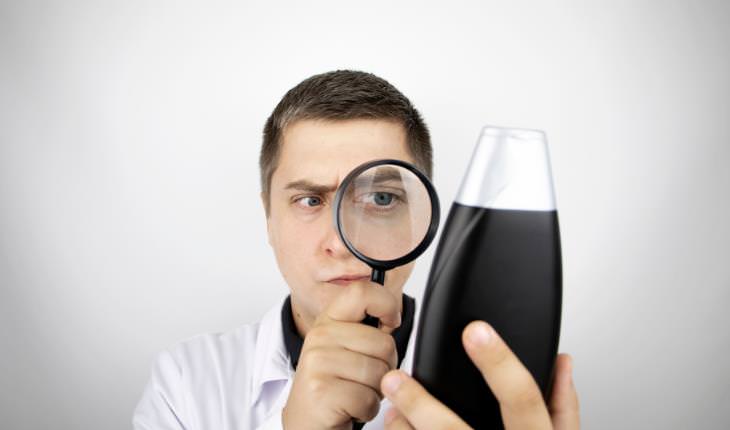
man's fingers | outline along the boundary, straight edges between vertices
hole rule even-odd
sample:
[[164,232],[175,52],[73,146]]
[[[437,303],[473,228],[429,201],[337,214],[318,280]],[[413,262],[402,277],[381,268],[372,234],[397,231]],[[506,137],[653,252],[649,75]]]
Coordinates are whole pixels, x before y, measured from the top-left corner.
[[378,414],[380,406],[380,398],[374,389],[361,384],[339,379],[334,379],[323,383],[320,381],[316,383],[316,388],[322,395],[323,401],[329,405],[336,405],[348,416],[362,422],[366,422],[372,420]]
[[400,370],[395,370],[386,374],[381,381],[381,388],[385,396],[389,399],[411,426],[417,429],[466,429],[470,427],[452,411],[426,391],[418,382]]
[[550,429],[552,424],[540,390],[530,373],[491,326],[482,321],[474,321],[467,326],[463,333],[463,342],[468,355],[482,374],[490,388],[499,402],[505,427],[511,430],[526,429]]
[[309,351],[309,353],[302,356],[302,365],[307,367],[311,371],[323,375],[330,375],[370,387],[380,395],[380,380],[392,368],[387,362],[370,356],[339,348],[316,348]]
[[391,329],[399,327],[401,323],[401,308],[402,296],[396,297],[387,289],[372,282],[357,282],[349,285],[335,299],[325,311],[326,316],[333,320],[351,322],[361,322],[367,314],[378,318],[383,325]]
[[304,346],[307,350],[317,348],[330,348],[334,345],[338,345],[345,349],[383,360],[388,363],[391,370],[397,366],[397,349],[393,336],[375,328],[356,322],[335,322],[314,327],[307,335]]
[[572,357],[567,354],[559,354],[557,358],[554,381],[549,403],[549,409],[554,429],[559,430],[568,430],[579,429],[580,425],[578,396],[573,382],[572,373]]
[[397,408],[391,407],[386,413],[384,418],[385,428],[387,430],[414,430],[414,429],[403,415],[399,412]]

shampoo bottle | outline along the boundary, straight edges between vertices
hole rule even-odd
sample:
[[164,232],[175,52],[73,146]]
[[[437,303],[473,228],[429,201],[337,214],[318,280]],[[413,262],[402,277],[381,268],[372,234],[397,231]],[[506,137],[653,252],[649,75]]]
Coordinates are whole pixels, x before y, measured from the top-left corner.
[[430,392],[476,429],[503,429],[498,403],[482,376],[466,354],[461,340],[463,330],[471,321],[482,320],[492,325],[534,377],[546,400],[549,395],[559,340],[562,294],[562,271],[559,228],[547,145],[544,133],[537,130],[484,127],[457,196],[452,205],[431,266],[420,315],[412,375]]

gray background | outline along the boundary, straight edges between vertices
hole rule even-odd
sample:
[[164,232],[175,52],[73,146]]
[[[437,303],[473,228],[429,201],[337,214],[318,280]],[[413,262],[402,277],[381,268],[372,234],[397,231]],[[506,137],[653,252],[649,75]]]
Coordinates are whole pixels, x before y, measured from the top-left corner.
[[[311,2],[3,1],[0,10],[0,419],[7,429],[127,428],[156,352],[196,333],[225,330],[254,321],[287,291],[265,239],[265,221],[258,197],[257,159],[263,122],[286,90],[311,74],[344,67],[371,71],[391,81],[418,106],[431,128],[435,149],[435,181],[447,213],[482,124],[544,128],[550,142],[563,241],[565,294],[561,350],[573,353],[585,428],[722,428],[730,421],[730,338],[728,334],[730,207],[730,6],[724,1],[574,1],[552,2]],[[406,289],[421,296],[432,251],[423,257]]]

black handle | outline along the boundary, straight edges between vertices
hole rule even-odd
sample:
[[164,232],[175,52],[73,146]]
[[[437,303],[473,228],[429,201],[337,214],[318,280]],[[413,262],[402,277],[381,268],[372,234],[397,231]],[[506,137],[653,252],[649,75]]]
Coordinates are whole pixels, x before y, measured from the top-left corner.
[[[385,270],[378,269],[376,268],[372,268],[371,277],[371,281],[376,283],[380,285],[384,285],[385,274]],[[364,324],[377,328],[379,327],[379,322],[378,318],[368,315],[361,321]]]
[[[381,285],[385,285],[384,284],[385,271],[373,268],[371,275],[371,281]],[[378,328],[379,326],[379,319],[368,314],[362,321],[362,323],[373,327]],[[353,430],[361,430],[365,423],[358,422],[353,419]]]

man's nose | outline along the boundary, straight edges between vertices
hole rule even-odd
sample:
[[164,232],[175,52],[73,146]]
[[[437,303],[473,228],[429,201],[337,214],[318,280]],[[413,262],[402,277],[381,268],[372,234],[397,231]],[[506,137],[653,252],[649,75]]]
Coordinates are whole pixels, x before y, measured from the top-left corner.
[[342,241],[336,230],[331,215],[327,220],[328,222],[325,227],[325,235],[323,239],[323,249],[327,255],[337,258],[345,258],[353,256]]

